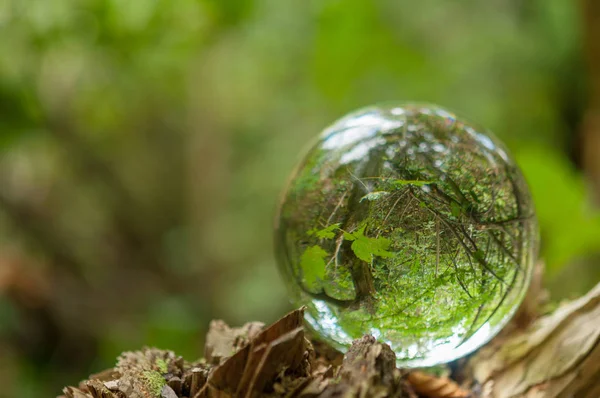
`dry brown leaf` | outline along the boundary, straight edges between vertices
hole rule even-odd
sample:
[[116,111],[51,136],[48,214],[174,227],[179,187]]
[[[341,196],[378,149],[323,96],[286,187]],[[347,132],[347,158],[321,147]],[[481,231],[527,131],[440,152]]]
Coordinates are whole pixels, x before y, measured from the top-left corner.
[[299,327],[283,335],[266,346],[264,351],[260,356],[260,361],[254,369],[250,367],[246,369],[244,376],[252,374],[252,377],[247,384],[242,384],[238,392],[241,396],[244,392],[248,398],[254,395],[250,392],[259,392],[264,391],[265,387],[280,373],[282,369],[295,370],[302,365],[301,363],[304,358],[307,342],[304,336],[304,331],[302,327]]
[[[266,329],[256,334],[248,344],[226,359],[210,373],[206,385],[198,394],[199,397],[229,396],[244,397],[250,397],[259,396],[267,384],[272,383],[282,369],[294,370],[298,368],[304,358],[308,343],[304,336],[303,324],[303,308],[290,313]],[[304,372],[308,376],[308,368]]]
[[211,364],[217,365],[227,358],[231,356],[245,346],[259,334],[264,329],[264,324],[259,322],[253,322],[247,323],[241,327],[237,328],[231,328],[226,323],[221,320],[215,320],[210,323],[208,332],[206,337],[205,348],[205,360]]
[[470,396],[470,392],[461,388],[457,383],[447,377],[439,377],[420,371],[414,371],[409,373],[407,377],[408,381],[417,393],[423,396],[431,398],[464,398]]

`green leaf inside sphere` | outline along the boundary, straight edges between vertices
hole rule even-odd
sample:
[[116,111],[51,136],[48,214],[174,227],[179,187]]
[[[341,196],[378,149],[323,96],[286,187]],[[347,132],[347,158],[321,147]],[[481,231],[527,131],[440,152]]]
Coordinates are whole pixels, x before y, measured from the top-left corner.
[[381,237],[374,238],[368,237],[364,235],[365,226],[360,228],[360,229],[353,233],[344,233],[344,239],[352,241],[351,248],[357,258],[368,263],[372,261],[374,256],[387,257],[393,256],[393,253],[387,251],[391,243],[389,239]]
[[303,271],[304,281],[307,287],[314,288],[325,279],[325,267],[326,265],[324,259],[328,254],[327,252],[317,245],[306,248],[300,259],[300,266]]

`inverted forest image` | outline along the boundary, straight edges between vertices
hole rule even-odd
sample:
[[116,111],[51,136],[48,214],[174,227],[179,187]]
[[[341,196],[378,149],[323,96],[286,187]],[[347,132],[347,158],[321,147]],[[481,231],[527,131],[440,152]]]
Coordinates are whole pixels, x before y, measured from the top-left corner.
[[388,106],[366,108],[343,119],[326,130],[317,144],[311,149],[291,182],[282,206],[276,232],[284,275],[288,273],[299,304],[307,304],[310,325],[338,344],[346,344],[368,332],[387,342],[399,356],[414,364],[431,365],[459,357],[449,349],[468,350],[470,338],[488,339],[516,310],[526,290],[537,254],[537,228],[534,211],[524,179],[504,148],[483,132],[478,132],[445,110],[426,106]]

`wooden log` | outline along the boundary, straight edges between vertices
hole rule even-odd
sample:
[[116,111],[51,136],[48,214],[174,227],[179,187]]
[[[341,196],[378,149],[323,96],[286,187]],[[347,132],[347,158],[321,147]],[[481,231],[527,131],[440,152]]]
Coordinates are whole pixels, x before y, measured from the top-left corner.
[[281,397],[298,398],[359,397],[436,398],[471,397],[507,398],[512,397],[583,397],[600,398],[600,283],[585,296],[561,306],[551,313],[536,319],[524,327],[519,319],[474,355],[453,365],[451,374],[435,375],[422,370],[397,369],[394,355],[390,347],[369,336],[356,340],[344,356],[317,342],[307,341],[302,324],[303,309],[294,311],[266,329],[255,322],[239,328],[230,328],[222,322],[213,322],[206,348],[207,358],[189,364],[170,351],[151,349],[122,354],[115,368],[92,376],[77,387],[65,387],[64,398],[139,398]]

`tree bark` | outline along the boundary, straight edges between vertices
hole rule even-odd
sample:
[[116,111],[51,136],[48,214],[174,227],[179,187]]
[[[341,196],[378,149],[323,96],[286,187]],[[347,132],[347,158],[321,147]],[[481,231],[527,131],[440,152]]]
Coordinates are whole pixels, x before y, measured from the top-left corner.
[[369,336],[356,340],[344,357],[320,342],[307,340],[302,324],[303,309],[294,311],[266,329],[259,323],[251,323],[239,328],[231,328],[221,321],[214,321],[208,334],[204,359],[189,364],[172,352],[152,349],[123,354],[114,368],[93,376],[76,387],[66,387],[63,394],[67,398],[137,398],[282,397],[324,398],[333,397],[438,397],[442,398],[459,397],[600,397],[600,283],[592,291],[577,300],[564,304],[551,313],[536,319],[523,328],[522,315],[491,342],[469,358],[462,359],[447,369],[455,369],[443,375],[433,373],[429,370],[409,370],[397,368],[394,354],[390,348]]
[[586,295],[559,308],[551,314],[538,319],[528,328],[522,331],[516,330],[499,336],[470,359],[466,371],[476,381],[481,384],[482,396],[502,398],[507,397],[585,397],[596,398],[600,396],[600,284]]

